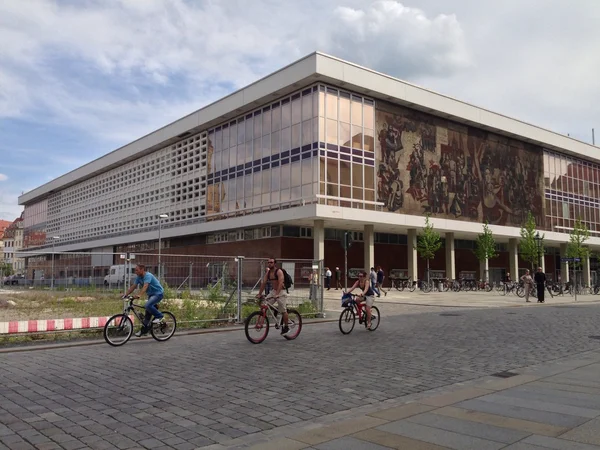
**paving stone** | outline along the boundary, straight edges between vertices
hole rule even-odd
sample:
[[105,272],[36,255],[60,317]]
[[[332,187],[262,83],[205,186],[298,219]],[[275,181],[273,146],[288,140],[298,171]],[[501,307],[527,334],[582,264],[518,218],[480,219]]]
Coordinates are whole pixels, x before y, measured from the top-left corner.
[[588,418],[594,418],[600,415],[600,409],[592,409],[557,403],[561,400],[558,398],[549,397],[544,401],[505,395],[501,394],[494,394],[481,397],[477,400],[489,402],[496,404],[521,407],[542,411]]
[[313,447],[319,450],[389,450],[391,447],[386,447],[376,444],[370,442],[366,442],[352,437],[343,437],[327,442],[315,446]]
[[521,440],[530,435],[529,433],[475,422],[443,416],[438,414],[425,413],[407,418],[406,421],[412,422],[431,427],[492,441],[501,442],[507,444],[513,443]]
[[559,450],[598,450],[598,447],[596,445],[592,445],[566,440],[562,438],[554,438],[546,436],[533,435],[521,441],[524,443],[533,445],[537,445],[545,448]]
[[598,419],[593,419],[588,422],[565,433],[560,436],[561,439],[576,441],[578,442],[596,445],[600,446],[600,418],[596,418]]
[[502,448],[506,446],[506,444],[478,438],[448,431],[412,423],[406,420],[389,423],[376,428],[379,430],[408,437],[413,439],[431,443],[459,450],[465,450],[469,449],[476,450],[494,450]]

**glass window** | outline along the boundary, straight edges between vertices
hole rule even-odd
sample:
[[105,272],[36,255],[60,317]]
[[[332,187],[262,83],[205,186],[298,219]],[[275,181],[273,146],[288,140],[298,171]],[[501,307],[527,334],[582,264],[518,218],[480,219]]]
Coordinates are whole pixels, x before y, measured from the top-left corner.
[[272,110],[272,132],[281,130],[281,108],[278,106],[274,106]]
[[227,128],[223,128],[222,133],[223,131],[223,147],[224,149],[229,147],[230,139],[230,130],[228,126]]
[[363,138],[362,133],[362,127],[354,125],[353,124],[351,133],[352,135],[352,147],[358,149],[363,149],[362,138]]
[[289,101],[286,103],[282,104],[281,108],[282,112],[282,128],[288,127],[291,126],[291,104]]
[[[290,200],[290,189],[288,188],[284,189],[282,189],[280,195],[280,200],[281,202],[285,202]],[[289,181],[289,176],[288,179]],[[283,178],[282,179],[283,181]]]
[[291,109],[292,107],[292,124],[297,124],[301,122],[302,115],[301,112],[301,100],[302,99],[298,98],[294,100],[293,99]]
[[271,131],[271,111],[268,111],[264,112],[263,110],[262,117],[262,132],[263,136],[269,134]]
[[327,158],[326,180],[330,183],[339,183],[339,172],[338,163],[337,159]]
[[245,143],[245,153],[244,162],[250,162],[254,159],[253,158],[252,141],[250,141]]
[[338,117],[338,98],[337,94],[333,94],[332,92],[338,92],[330,90],[329,88],[326,97],[326,116],[328,119],[332,119],[337,121]]
[[299,162],[295,162],[291,164],[291,185],[292,187],[301,186],[301,163]]
[[313,117],[313,108],[312,101],[313,97],[311,93],[302,97],[302,121],[307,120]]
[[237,144],[240,144],[245,142],[245,130],[246,132],[245,124],[244,122],[240,122],[239,124],[238,122],[238,129]]
[[350,94],[345,93],[341,91],[339,99],[339,120],[343,122],[350,123]]
[[366,101],[365,99],[364,107],[363,105],[364,119],[364,127],[367,128],[373,129],[375,128],[374,123],[374,106]]
[[374,168],[370,166],[365,166],[364,170],[365,184],[365,188],[370,188],[374,189],[375,187],[374,178],[375,180],[374,172]]
[[[252,188],[253,195],[256,200],[256,196],[260,195],[262,190],[262,177],[261,172],[256,172],[248,176],[254,177],[253,178],[253,190]],[[260,200],[259,203],[260,205]]]
[[301,126],[300,124],[296,124],[291,127],[292,128],[291,141],[291,146],[292,148],[296,148],[300,147],[301,143]]
[[319,91],[318,104],[319,116],[325,116],[325,92],[321,90]]
[[302,173],[302,184],[307,184],[312,183],[312,160],[310,159],[305,159],[301,161]]
[[352,164],[352,183],[353,187],[362,189],[364,187],[363,182],[363,166],[360,164],[355,164]]
[[350,124],[348,123],[340,122],[339,125],[339,141],[340,145],[348,147],[352,146],[351,145],[351,131]]
[[230,167],[229,162],[229,149],[227,149],[222,152],[222,169],[226,169],[226,168]]
[[340,184],[351,186],[351,170],[350,168],[351,164],[347,162],[343,161],[340,161]]
[[308,119],[310,120],[305,120],[302,124],[302,146],[307,145],[312,143],[313,141],[313,128],[312,119]]
[[284,151],[292,149],[291,144],[291,127],[286,127],[288,128],[284,128],[281,132],[281,150]]
[[326,138],[326,142],[329,144],[337,145],[338,143],[338,122],[337,120],[327,119]]
[[280,153],[281,149],[280,132],[281,131],[276,131],[271,134],[271,154],[274,155]]
[[326,178],[326,161],[325,157],[321,156],[319,159],[319,173],[320,171],[319,177],[320,182],[324,182]]
[[364,138],[364,150],[373,152],[375,147],[374,142],[375,144],[373,130],[371,129],[364,128],[363,132]]
[[276,192],[278,193],[280,189],[280,167],[276,167],[271,169],[271,192]]
[[262,135],[262,122],[261,115],[259,114],[253,117],[254,124],[253,122],[254,131],[253,135],[255,139],[261,137]]
[[281,166],[281,177],[280,179],[282,191],[284,189],[289,189],[291,185],[291,181],[290,170],[291,166],[290,164],[286,164]]
[[253,187],[252,178],[252,174],[248,174],[243,177],[244,181],[244,194],[246,201],[245,207],[252,207],[252,191],[253,193],[252,185]]
[[325,120],[323,117],[319,117],[318,122],[318,141],[321,142],[325,142],[326,140],[325,127]]
[[[262,175],[262,192],[263,194],[270,193],[271,187],[271,171],[269,170],[264,170],[258,173]],[[264,196],[263,198],[263,205],[264,203]]]
[[251,117],[245,120],[245,140],[250,142],[253,138],[253,118]]
[[222,150],[222,131],[220,130],[215,132],[214,143],[215,150],[218,151]]
[[290,200],[299,200],[301,197],[302,192],[301,190],[301,186],[297,186],[299,187],[293,187],[291,190]]
[[267,157],[271,155],[271,139],[269,135],[265,135],[267,136],[263,136],[262,143],[262,147],[261,158],[263,158]]
[[354,125],[363,126],[363,113],[362,100],[360,97],[352,96],[351,108],[352,120],[352,124]]
[[363,194],[364,190],[362,188],[358,188],[354,187],[353,189],[352,187],[352,198],[358,200],[362,200],[363,198]]

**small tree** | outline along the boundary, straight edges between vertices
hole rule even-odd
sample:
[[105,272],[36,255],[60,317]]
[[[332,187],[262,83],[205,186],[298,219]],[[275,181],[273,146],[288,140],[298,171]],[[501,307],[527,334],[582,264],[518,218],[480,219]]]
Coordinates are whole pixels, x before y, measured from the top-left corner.
[[584,246],[584,243],[589,239],[590,235],[589,231],[586,225],[577,219],[575,223],[574,228],[571,232],[569,238],[569,242],[567,245],[567,249],[566,254],[568,258],[577,258],[581,260],[573,263],[574,270],[579,267],[581,267],[581,261],[589,258],[591,253],[589,248]]
[[544,244],[544,240],[545,234],[541,234],[540,247],[538,250],[538,243],[535,238],[536,234],[536,224],[535,219],[532,213],[528,211],[528,215],[525,223],[520,229],[521,240],[519,244],[519,250],[523,259],[531,264],[534,273],[535,271],[535,267],[539,262],[539,257],[545,253]]
[[422,230],[422,234],[418,235],[416,249],[420,257],[426,259],[427,263],[427,280],[429,283],[429,268],[430,260],[434,258],[436,253],[441,247],[442,244],[440,234],[436,231],[435,231],[433,226],[430,222],[430,217],[428,213],[425,222],[425,226]]
[[14,273],[13,271],[12,264],[3,262],[0,262],[0,276],[9,276],[13,274]]
[[[482,262],[497,257],[498,255],[495,242],[492,231],[489,228],[487,221],[483,225],[483,234],[478,235],[474,252],[479,261]],[[488,281],[487,278],[487,269],[484,275],[484,281]]]

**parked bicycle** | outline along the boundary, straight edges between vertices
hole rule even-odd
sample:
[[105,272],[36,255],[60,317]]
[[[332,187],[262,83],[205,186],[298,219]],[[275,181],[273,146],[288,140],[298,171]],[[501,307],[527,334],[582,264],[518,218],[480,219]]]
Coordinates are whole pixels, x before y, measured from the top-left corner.
[[[146,311],[144,305],[134,304],[135,297],[130,295],[123,299],[123,312],[113,316],[106,322],[103,332],[104,338],[109,345],[114,346],[120,346],[126,343],[131,338],[134,328],[134,324],[131,315],[138,319],[139,323],[143,324]],[[161,311],[164,316],[163,320],[159,323],[151,323],[150,333],[155,340],[163,342],[171,338],[175,332],[177,324],[175,316],[171,312],[165,311]],[[160,306],[156,305],[157,309]]]
[[374,331],[378,328],[380,321],[380,312],[376,306],[371,306],[371,328],[367,327],[366,303],[361,301],[360,306],[356,301],[357,294],[345,293],[342,296],[342,305],[344,309],[341,313],[339,319],[339,329],[344,334],[348,334],[352,332],[354,328],[357,316],[358,316],[359,324],[364,324],[365,328],[370,331]]
[[[279,314],[276,307],[265,301],[265,297],[261,296],[257,301],[261,309],[250,314],[245,321],[245,334],[247,338],[251,343],[256,344],[262,343],[268,336],[270,326],[269,317],[273,322],[275,327],[278,331],[282,326],[283,314]],[[301,331],[302,327],[302,318],[300,314],[296,309],[286,308],[288,315],[288,324],[289,332],[282,336],[288,340],[293,340],[297,338]]]
[[388,292],[395,288],[398,291],[408,290],[409,292],[413,292],[416,287],[416,283],[411,280],[405,279],[405,280],[394,278],[390,278],[390,285],[387,290]]

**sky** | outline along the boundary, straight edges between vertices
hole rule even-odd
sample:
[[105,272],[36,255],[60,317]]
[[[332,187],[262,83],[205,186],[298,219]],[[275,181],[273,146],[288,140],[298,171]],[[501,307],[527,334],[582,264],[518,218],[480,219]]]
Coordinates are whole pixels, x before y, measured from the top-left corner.
[[600,143],[600,56],[600,0],[504,0],[500,3],[477,0],[224,0],[0,0],[0,219],[14,220],[21,212],[18,196],[202,107],[314,51],[318,50],[476,105],[591,143],[593,127]]

